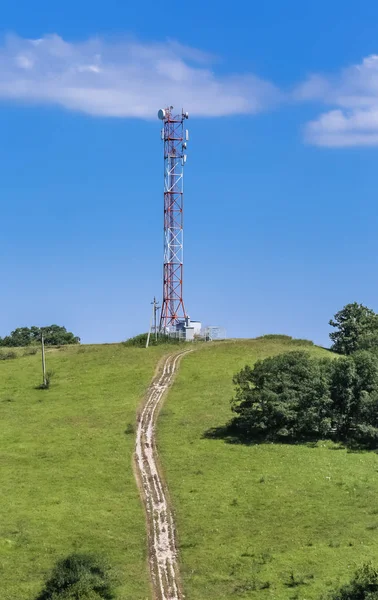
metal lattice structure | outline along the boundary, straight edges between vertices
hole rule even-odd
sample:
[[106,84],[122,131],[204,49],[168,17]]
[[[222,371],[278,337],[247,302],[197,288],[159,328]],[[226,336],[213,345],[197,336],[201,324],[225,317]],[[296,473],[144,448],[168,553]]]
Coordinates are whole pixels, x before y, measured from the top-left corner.
[[203,329],[202,333],[206,340],[210,341],[227,339],[226,338],[226,332],[224,328],[223,327],[215,326],[208,326]]
[[162,138],[164,142],[164,255],[163,278],[163,298],[160,321],[160,331],[166,331],[175,326],[187,317],[183,297],[183,216],[184,184],[183,177],[186,158],[185,152],[188,138],[188,132],[184,127],[184,123],[189,114],[182,112],[176,116],[172,111],[173,107],[159,110],[158,116],[163,122]]

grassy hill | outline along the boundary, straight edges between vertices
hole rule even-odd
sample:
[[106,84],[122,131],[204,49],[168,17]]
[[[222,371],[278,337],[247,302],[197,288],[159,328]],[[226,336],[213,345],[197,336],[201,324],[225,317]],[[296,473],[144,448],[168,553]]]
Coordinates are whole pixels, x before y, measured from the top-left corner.
[[50,390],[34,390],[41,380],[40,353],[34,356],[22,356],[23,350],[17,350],[19,358],[0,361],[0,429],[1,445],[0,540],[0,596],[2,600],[32,600],[40,589],[47,574],[57,559],[73,552],[102,552],[109,560],[120,583],[117,597],[121,600],[143,600],[149,597],[144,514],[132,473],[132,455],[134,447],[134,435],[126,432],[129,423],[135,424],[137,406],[152,377],[158,360],[168,350],[162,346],[148,349],[128,348],[119,345],[69,347],[47,351],[47,366],[55,372]]
[[223,439],[210,439],[205,435],[208,430],[224,425],[231,417],[229,401],[233,395],[232,375],[246,364],[273,354],[302,348],[315,355],[326,356],[328,351],[298,342],[272,338],[210,344],[184,358],[176,381],[168,396],[158,422],[158,444],[176,516],[185,594],[188,600],[229,600],[233,598],[266,599],[317,599],[339,581],[344,581],[363,561],[372,560],[378,565],[378,455],[371,452],[352,453],[329,442],[320,442],[316,446],[272,444],[253,445],[231,444]]
[[[351,453],[326,441],[315,446],[272,444],[253,445],[231,444],[220,436],[211,438],[206,432],[222,427],[231,417],[229,401],[233,394],[232,375],[246,364],[270,355],[302,348],[314,355],[327,356],[327,351],[304,342],[273,338],[205,344],[183,359],[177,379],[158,420],[158,443],[176,515],[185,593],[188,600],[229,600],[233,598],[318,600],[324,591],[347,578],[357,565],[370,558],[378,565],[378,456],[372,452]],[[145,600],[150,597],[146,559],[146,538],[144,516],[132,471],[136,409],[150,381],[159,359],[173,348],[155,347],[145,349],[116,345],[69,347],[47,351],[48,368],[55,372],[50,390],[35,390],[40,381],[40,354],[25,356],[22,349],[15,360],[0,360],[1,491],[0,496],[0,595],[2,600],[33,600],[55,561],[74,551],[104,553],[119,581],[117,600]]]

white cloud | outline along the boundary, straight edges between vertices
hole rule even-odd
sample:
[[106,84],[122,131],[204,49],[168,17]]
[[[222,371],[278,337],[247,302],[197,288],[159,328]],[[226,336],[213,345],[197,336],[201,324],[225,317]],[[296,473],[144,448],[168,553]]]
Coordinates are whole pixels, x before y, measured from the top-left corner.
[[158,107],[170,104],[185,109],[198,116],[217,116],[254,113],[264,110],[279,100],[281,94],[275,86],[253,75],[217,74],[210,69],[213,58],[205,53],[170,41],[163,44],[144,44],[129,40],[119,42],[96,39],[80,42],[67,42],[57,35],[48,35],[39,39],[31,40],[14,37],[8,37],[0,48],[0,99],[59,105],[65,108],[97,116],[155,118]]
[[[179,109],[183,107],[195,116],[217,117],[236,114],[254,114],[268,109],[288,97],[271,83],[251,74],[220,73],[215,57],[198,49],[185,46],[173,41],[158,44],[138,42],[129,38],[119,41],[95,38],[82,42],[67,42],[57,35],[47,35],[34,40],[8,36],[0,47],[0,100],[29,103],[54,105],[96,116],[115,117],[156,118],[157,108],[172,104]],[[362,63],[345,69],[335,76],[314,75],[295,89],[294,98],[297,102],[311,101],[322,102],[330,109],[305,125],[305,138],[309,143],[320,146],[378,146],[378,55],[373,55],[364,59]]]
[[308,142],[321,146],[341,147],[346,146],[378,146],[378,55],[371,55],[363,60],[361,64],[355,65],[344,70],[337,76],[331,77],[313,76],[296,89],[295,96],[297,100],[317,100],[334,107],[330,111],[323,113],[315,120],[308,123],[305,127],[305,136]]
[[33,60],[27,56],[20,54],[15,57],[15,61],[17,65],[18,66],[23,69],[29,69],[33,68],[34,64]]

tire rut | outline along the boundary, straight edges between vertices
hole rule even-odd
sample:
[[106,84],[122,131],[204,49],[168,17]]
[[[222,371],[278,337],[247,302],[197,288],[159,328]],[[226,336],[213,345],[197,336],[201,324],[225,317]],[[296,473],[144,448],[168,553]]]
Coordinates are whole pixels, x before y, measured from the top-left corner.
[[153,380],[148,391],[145,403],[138,421],[136,440],[135,457],[138,482],[142,491],[142,498],[146,509],[149,544],[149,565],[155,600],[180,600],[184,598],[180,583],[177,556],[176,536],[173,515],[165,493],[166,485],[162,478],[158,457],[155,438],[155,424],[159,408],[164,394],[173,381],[179,359],[191,350],[168,356],[165,360],[162,371],[157,374]]

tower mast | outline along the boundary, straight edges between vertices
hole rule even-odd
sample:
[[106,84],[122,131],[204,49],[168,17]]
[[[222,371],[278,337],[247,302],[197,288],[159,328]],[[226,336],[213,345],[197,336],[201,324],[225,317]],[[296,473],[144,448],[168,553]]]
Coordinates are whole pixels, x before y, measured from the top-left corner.
[[163,121],[162,138],[164,142],[164,253],[163,276],[163,298],[160,321],[160,331],[166,331],[173,328],[187,317],[183,297],[183,194],[184,190],[183,181],[184,167],[186,160],[185,152],[188,139],[188,131],[184,129],[184,122],[188,117],[188,113],[182,112],[176,116],[172,111],[173,107],[159,110],[158,117]]

